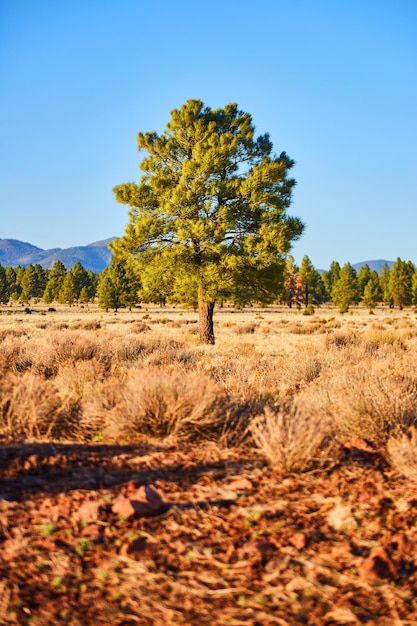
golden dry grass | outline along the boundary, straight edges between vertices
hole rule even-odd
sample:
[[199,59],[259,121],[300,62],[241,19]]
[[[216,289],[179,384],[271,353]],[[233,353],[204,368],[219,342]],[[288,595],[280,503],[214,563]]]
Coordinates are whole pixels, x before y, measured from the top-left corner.
[[[301,464],[306,466],[316,453],[317,445],[311,449],[305,443],[308,432],[320,433],[319,440],[325,439],[330,424],[336,440],[342,443],[359,436],[377,445],[384,445],[392,437],[399,437],[417,423],[416,393],[417,347],[417,318],[414,312],[377,309],[372,316],[364,309],[353,309],[350,315],[340,315],[333,309],[317,309],[313,316],[304,316],[301,311],[275,307],[237,311],[230,308],[218,309],[215,313],[216,346],[203,346],[198,343],[196,314],[190,310],[149,308],[105,314],[91,305],[87,308],[57,308],[57,312],[47,312],[46,307],[37,306],[29,316],[17,308],[2,307],[0,318],[0,435],[8,437],[67,439],[80,441],[103,440],[131,441],[136,439],[165,438],[193,441],[215,440],[231,445],[244,442],[258,446],[261,454],[288,470]],[[270,449],[282,446],[282,436],[297,440],[297,428],[301,428],[297,452],[273,454]],[[278,424],[284,406],[289,430]]]

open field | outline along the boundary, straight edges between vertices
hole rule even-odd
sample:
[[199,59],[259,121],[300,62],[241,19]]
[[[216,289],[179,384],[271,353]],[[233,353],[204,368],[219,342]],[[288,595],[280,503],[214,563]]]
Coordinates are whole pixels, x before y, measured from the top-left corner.
[[[368,624],[410,626],[417,623],[417,436],[412,426],[417,426],[417,316],[414,310],[375,309],[374,315],[360,307],[343,316],[330,308],[319,308],[311,317],[287,308],[218,309],[215,313],[216,346],[198,345],[197,314],[179,309],[148,307],[104,313],[93,306],[49,309],[38,303],[28,315],[23,307],[1,307],[0,321],[0,624],[62,624],[162,625],[167,624],[307,624],[318,625]],[[151,488],[144,498],[142,485]]]

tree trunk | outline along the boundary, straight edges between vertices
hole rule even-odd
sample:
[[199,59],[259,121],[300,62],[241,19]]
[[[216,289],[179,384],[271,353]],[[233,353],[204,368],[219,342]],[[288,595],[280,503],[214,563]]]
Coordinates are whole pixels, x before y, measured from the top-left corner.
[[203,286],[200,284],[198,292],[199,327],[199,333],[200,343],[209,344],[214,345],[215,341],[213,322],[213,315],[215,302],[210,302],[206,303],[204,300]]

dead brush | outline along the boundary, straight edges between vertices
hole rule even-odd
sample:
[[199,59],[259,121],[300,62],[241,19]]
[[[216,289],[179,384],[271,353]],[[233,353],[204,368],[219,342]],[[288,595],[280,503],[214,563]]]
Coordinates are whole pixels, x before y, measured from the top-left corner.
[[10,374],[2,379],[0,390],[0,432],[3,436],[22,437],[31,439],[52,437],[57,434],[56,429],[60,414],[61,402],[54,386],[48,381],[43,380],[29,372],[19,376]]
[[344,441],[358,437],[366,439],[378,446],[385,444],[390,437],[399,435],[417,423],[417,381],[415,377],[413,360],[403,351],[394,352],[391,348],[388,352],[377,353],[372,357],[364,352],[361,359],[355,354],[355,361],[348,360],[344,363],[335,359],[335,369],[329,368],[325,376],[314,389],[308,390],[298,399],[308,407],[314,407],[334,420],[338,428],[338,436]]
[[91,401],[88,410],[84,414],[84,421],[87,417],[87,412],[101,419],[106,436],[143,436],[188,441],[217,440],[222,437],[225,421],[232,423],[231,414],[233,407],[220,386],[208,377],[198,373],[169,372],[156,368],[144,370],[131,370],[126,374],[126,379],[114,389],[114,381],[104,385],[96,402]]
[[326,452],[329,448],[329,440],[334,428],[330,419],[322,419],[319,415],[305,412],[295,405],[287,405],[276,412],[269,407],[265,407],[264,414],[256,417],[250,424],[250,431],[256,446],[274,469],[284,473],[306,471],[318,462],[323,462],[327,457]]
[[417,484],[417,428],[413,427],[407,433],[403,433],[401,437],[393,437],[388,440],[387,445],[387,450],[388,458],[393,469],[396,470],[405,477]]

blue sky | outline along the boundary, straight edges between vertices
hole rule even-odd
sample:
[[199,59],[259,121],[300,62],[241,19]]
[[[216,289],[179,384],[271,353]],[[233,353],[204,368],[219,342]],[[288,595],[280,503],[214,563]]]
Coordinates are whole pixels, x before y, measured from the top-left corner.
[[290,212],[306,222],[305,234],[292,251],[298,263],[306,253],[317,268],[327,269],[332,260],[355,263],[362,260],[403,258],[417,263],[417,6],[416,0],[215,0],[205,3],[192,0],[89,0],[2,0],[0,7],[0,140],[0,238],[15,238],[44,248],[76,246],[123,234],[128,219],[126,206],[115,203],[112,190],[116,184],[138,180],[141,155],[136,148],[137,131],[163,131],[172,111],[193,97],[214,108],[233,102],[252,114],[258,133],[269,132],[276,152],[286,151],[297,163],[292,172],[297,181]]

